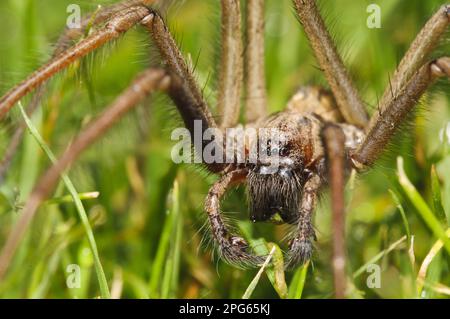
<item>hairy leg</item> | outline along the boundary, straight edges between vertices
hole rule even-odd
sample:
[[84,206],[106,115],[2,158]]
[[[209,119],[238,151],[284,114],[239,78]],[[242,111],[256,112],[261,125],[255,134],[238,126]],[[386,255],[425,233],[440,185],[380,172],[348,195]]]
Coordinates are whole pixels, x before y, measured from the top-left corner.
[[[447,29],[450,22],[450,5],[444,5],[435,13],[425,25],[416,37],[405,54],[391,79],[389,84],[386,88],[380,103],[381,106],[385,106],[389,105],[392,99],[396,99],[401,92],[401,91],[411,78],[417,72],[420,67],[424,65],[429,58],[430,53],[435,49],[440,39]],[[371,125],[377,120],[373,117],[371,121]]]
[[328,176],[331,192],[332,217],[333,241],[333,264],[332,264],[334,279],[335,297],[340,299],[345,297],[346,287],[346,280],[345,263],[346,259],[345,236],[345,204],[344,202],[345,198],[344,194],[345,164],[346,157],[345,152],[345,136],[341,129],[335,125],[327,125],[322,132],[322,138],[326,150],[328,171]]
[[91,123],[73,142],[54,165],[49,168],[39,180],[32,192],[22,212],[19,220],[9,235],[0,255],[0,281],[8,269],[11,260],[24,234],[42,201],[48,197],[58,182],[60,174],[65,171],[74,160],[85,150],[108,131],[115,123],[147,96],[151,93],[157,90],[167,90],[171,85],[171,79],[165,71],[157,69],[149,69],[139,76],[127,90],[115,100],[115,102],[96,120]]
[[229,263],[234,265],[247,267],[248,266],[252,267],[260,264],[264,261],[264,257],[256,256],[248,252],[249,244],[242,238],[231,234],[227,228],[222,218],[220,208],[220,201],[223,196],[229,187],[231,187],[233,184],[242,183],[245,179],[247,172],[246,170],[236,170],[225,174],[211,187],[205,202],[205,209],[207,213],[213,236],[219,248],[219,252],[222,258]]
[[250,123],[267,116],[267,98],[265,73],[264,40],[264,24],[265,0],[249,0],[247,3],[247,13],[246,11],[247,27],[246,56],[246,94],[245,109],[247,122]]
[[113,39],[117,38],[149,14],[149,9],[140,6],[138,7],[132,7],[116,15],[107,23],[105,27],[84,39],[70,49],[65,51],[56,58],[52,60],[35,72],[28,78],[8,92],[0,99],[0,119],[2,119],[8,112],[21,98],[34,89],[42,84],[57,73],[78,59],[84,56]]
[[[143,5],[143,0],[127,0],[105,7],[101,7],[97,11],[86,16],[81,19],[81,28],[66,28],[57,41],[50,60],[56,59],[61,54],[72,46],[74,41],[78,40],[84,36],[90,26],[94,27],[110,19],[111,17],[119,12],[131,7],[136,6]],[[21,123],[15,131],[0,163],[0,184],[2,183],[9,168],[13,158],[17,151],[17,150],[21,143],[25,129],[25,123]],[[37,108],[41,103],[43,97],[46,91],[46,84],[44,83],[36,89],[36,91],[31,101],[26,109],[28,115],[32,115]],[[149,1],[153,3],[158,1]]]
[[[197,134],[194,132],[195,128],[195,121],[200,121],[202,125],[202,134],[208,129],[217,129],[217,125],[212,116],[208,106],[202,95],[192,72],[188,67],[181,53],[163,20],[155,11],[141,22],[150,32],[153,40],[160,53],[161,57],[169,71],[177,76],[178,88],[175,90],[169,90],[169,94],[175,103],[187,129],[190,131],[194,146],[195,144],[194,138]],[[211,163],[206,165],[209,170],[213,172],[221,172],[226,166],[221,163]],[[197,152],[202,158],[204,147],[211,142],[202,138],[202,145],[195,148]],[[217,152],[221,148],[221,154],[225,154],[223,145],[215,144]]]
[[242,82],[243,82],[243,68],[241,24],[240,0],[221,0],[222,12],[221,41],[222,45],[220,73],[219,78],[218,107],[218,115],[220,119],[220,126],[222,129],[233,127],[238,123],[240,110]]
[[96,11],[87,15],[82,17],[81,22],[81,28],[66,28],[59,38],[54,49],[53,58],[57,56],[73,46],[74,42],[79,39],[85,35],[89,27],[94,27],[107,21],[113,16],[131,7],[140,6],[144,6],[144,1],[140,0],[127,0],[104,7],[101,7]]
[[315,238],[314,230],[312,224],[312,218],[316,204],[317,198],[317,194],[322,183],[320,177],[317,175],[313,175],[305,184],[302,192],[301,203],[298,221],[297,222],[297,227],[294,236],[289,245],[289,251],[287,257],[286,267],[290,269],[298,265],[304,264],[306,262],[311,259],[313,249],[311,240]]
[[[180,52],[162,19],[157,13],[145,7],[130,7],[129,9],[116,15],[107,23],[105,27],[84,39],[72,48],[67,50],[49,63],[41,68],[20,84],[7,93],[0,101],[0,119],[26,94],[75,61],[109,41],[118,37],[140,21],[149,29],[158,48],[170,72],[177,75],[184,90],[170,91],[171,95],[177,106],[182,116],[186,126],[194,139],[194,124],[196,120],[201,120],[203,132],[209,128],[217,127],[191,71],[186,64]],[[220,171],[223,167],[219,164],[207,166],[215,172]],[[184,100],[180,98],[182,95]]]
[[421,96],[428,88],[432,84],[440,77],[446,77],[450,78],[450,57],[443,57],[426,64],[420,68],[395,98],[390,100],[388,105],[383,105],[380,111],[375,114],[367,133],[366,137],[359,147],[352,155],[353,164],[357,169],[361,169],[372,164],[380,155],[389,141],[408,114],[417,103]]
[[315,0],[294,0],[294,4],[300,20],[314,52],[317,60],[324,72],[327,80],[336,99],[337,104],[343,116],[348,123],[363,127],[367,124],[368,117],[363,104],[353,83],[342,61],[321,17]]
[[382,98],[379,111],[374,113],[366,130],[368,133],[366,138],[357,150],[352,157],[356,168],[361,169],[365,166],[370,165],[377,159],[383,150],[385,145],[389,140],[410,110],[414,107],[427,88],[439,77],[450,77],[450,57],[444,57],[436,60],[429,63],[425,63],[432,50],[434,49],[450,23],[450,5],[444,5],[438,11],[425,25],[415,39],[399,65],[389,85],[386,89]]

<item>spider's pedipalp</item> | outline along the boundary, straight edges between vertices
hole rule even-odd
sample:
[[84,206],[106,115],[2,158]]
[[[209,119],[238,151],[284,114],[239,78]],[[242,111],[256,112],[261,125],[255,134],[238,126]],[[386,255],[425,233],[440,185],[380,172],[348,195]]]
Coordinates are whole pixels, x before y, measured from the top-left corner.
[[239,267],[255,267],[261,265],[266,257],[254,255],[250,250],[248,243],[241,237],[231,234],[225,224],[221,215],[220,204],[220,200],[228,189],[230,187],[234,184],[241,183],[244,181],[247,174],[247,170],[237,170],[226,173],[211,187],[205,202],[205,209],[207,213],[213,236],[218,246],[219,254],[225,261]]
[[292,238],[289,244],[289,250],[286,259],[286,268],[291,269],[299,265],[303,264],[311,258],[313,249],[312,240],[315,239],[315,233],[312,224],[312,217],[315,209],[319,190],[322,185],[322,180],[318,175],[314,174],[310,178],[305,184],[302,191],[301,201],[300,205],[298,218],[296,222],[296,228]]
[[285,268],[289,270],[302,265],[306,263],[311,260],[313,252],[313,247],[311,239],[304,239],[294,238],[290,243],[289,253],[286,258],[285,264]]

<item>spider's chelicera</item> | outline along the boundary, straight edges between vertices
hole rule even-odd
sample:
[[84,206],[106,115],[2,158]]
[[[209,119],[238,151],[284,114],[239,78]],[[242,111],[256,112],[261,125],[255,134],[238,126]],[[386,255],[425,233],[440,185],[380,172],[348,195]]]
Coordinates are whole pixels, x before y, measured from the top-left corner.
[[[284,111],[268,116],[264,67],[264,0],[246,0],[246,34],[244,47],[241,32],[241,2],[237,0],[221,0],[222,16],[222,45],[218,92],[217,113],[213,116],[191,70],[185,61],[163,19],[153,7],[157,0],[128,0],[100,10],[93,16],[84,17],[81,30],[67,30],[61,37],[51,60],[0,99],[0,118],[5,117],[9,111],[21,98],[34,89],[39,88],[36,100],[42,95],[43,85],[48,79],[75,61],[114,39],[136,25],[142,25],[149,33],[153,44],[158,50],[162,59],[161,67],[147,69],[134,82],[99,118],[81,132],[57,162],[40,179],[23,210],[21,219],[10,235],[0,257],[0,279],[4,273],[26,226],[43,199],[50,195],[58,180],[60,173],[85,149],[108,130],[120,117],[154,91],[164,91],[171,97],[190,135],[191,142],[206,168],[220,177],[207,194],[205,206],[214,239],[221,255],[227,261],[241,265],[258,266],[265,257],[253,254],[245,240],[227,229],[220,210],[220,200],[229,187],[246,182],[249,200],[250,220],[255,221],[277,220],[295,225],[295,231],[289,243],[287,265],[291,267],[301,264],[311,258],[314,233],[311,220],[318,194],[324,185],[330,185],[334,225],[333,244],[333,266],[337,296],[342,298],[345,284],[345,257],[343,212],[344,208],[343,191],[346,172],[350,169],[362,170],[369,167],[380,155],[400,124],[417,103],[421,96],[438,78],[450,76],[450,59],[447,55],[434,60],[428,58],[448,28],[450,17],[450,5],[444,5],[434,14],[419,33],[392,76],[380,101],[378,111],[370,118],[328,32],[314,0],[293,0],[296,12],[318,62],[329,84],[330,91],[312,86],[303,88],[292,97]],[[244,138],[243,151],[225,160],[214,160],[218,154],[230,154],[228,138],[212,138],[195,141],[197,123],[201,124],[201,137],[211,128],[224,132],[229,128],[238,127],[242,90],[245,89],[245,129],[256,128],[256,140],[265,140],[257,146],[256,158],[253,151],[254,138]],[[280,133],[272,137],[260,132],[259,128],[275,130]],[[212,160],[203,159],[204,153],[210,153]],[[32,102],[28,110],[32,110],[40,103]],[[95,29],[82,38],[91,26]]]

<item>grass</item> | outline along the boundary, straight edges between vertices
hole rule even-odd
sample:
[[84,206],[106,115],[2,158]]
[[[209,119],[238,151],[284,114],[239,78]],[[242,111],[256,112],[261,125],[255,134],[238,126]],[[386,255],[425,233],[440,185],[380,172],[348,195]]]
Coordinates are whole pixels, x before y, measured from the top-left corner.
[[[102,298],[111,298],[107,282],[99,256],[97,246],[92,229],[80,196],[74,186],[68,175],[64,173],[61,178],[71,196],[83,226],[85,230],[91,253],[94,259],[94,263],[100,291]],[[20,102],[19,104],[19,109],[30,132],[40,147],[45,153],[52,163],[56,163],[57,159],[53,153],[46,144],[24,109]]]
[[[248,221],[245,191],[242,187],[228,195],[222,206],[229,219],[241,221],[236,224],[255,248],[267,253],[273,250],[272,263],[257,277],[259,269],[243,270],[226,265],[214,255],[205,235],[203,203],[209,187],[217,179],[190,165],[175,165],[170,158],[170,131],[181,123],[167,97],[155,96],[125,118],[103,139],[82,156],[67,173],[74,187],[71,193],[61,184],[50,199],[42,205],[15,257],[10,271],[0,285],[0,297],[73,298],[119,297],[124,298],[242,298],[247,291],[250,298],[330,298],[333,291],[331,271],[331,220],[328,194],[324,194],[315,216],[315,225],[318,238],[311,264],[284,273],[281,252],[287,248],[283,240],[287,228],[266,224],[253,224]],[[444,80],[423,98],[422,110],[405,130],[406,137],[397,139],[374,169],[351,180],[347,192],[348,296],[355,298],[448,298],[450,279],[449,229],[450,223],[450,163],[449,140],[440,138],[440,132],[450,120],[449,86]],[[34,140],[38,135],[54,154],[60,154],[80,130],[127,86],[135,75],[157,59],[148,59],[149,42],[147,33],[136,29],[51,81],[49,90],[38,112],[32,117],[35,135],[27,134],[0,189],[0,246],[20,214],[21,209],[37,179],[49,164],[48,156]],[[321,1],[327,20],[367,104],[372,113],[398,60],[422,25],[443,1],[380,0],[382,29],[366,28],[366,7],[371,1],[337,0],[339,5]],[[0,28],[11,31],[0,34],[0,93],[4,92],[46,60],[67,17],[66,8],[72,1],[30,0],[7,0],[0,3]],[[299,86],[312,83],[326,85],[289,5],[285,1],[267,0],[266,67],[271,112],[280,110]],[[196,74],[211,105],[215,104],[214,90],[217,82],[218,10],[212,1],[190,0],[177,3],[170,8],[168,20],[186,54],[197,60]],[[8,120],[0,125],[0,155],[23,115],[17,108]],[[67,288],[67,266],[74,264],[81,267],[82,283],[80,290]],[[381,288],[369,288],[367,282],[371,263],[381,267]],[[81,2],[83,12],[92,11],[109,1]],[[436,56],[449,52],[449,42],[444,40]],[[80,198],[86,215],[80,218]],[[397,155],[403,159],[402,165],[397,165]],[[25,106],[30,101],[28,97],[22,101]],[[99,269],[100,259],[104,277]]]

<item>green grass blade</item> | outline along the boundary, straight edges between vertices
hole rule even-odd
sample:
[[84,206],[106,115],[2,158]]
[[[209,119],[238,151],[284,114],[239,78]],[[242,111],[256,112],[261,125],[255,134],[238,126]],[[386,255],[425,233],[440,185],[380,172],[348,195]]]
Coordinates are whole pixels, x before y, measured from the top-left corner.
[[158,297],[158,288],[160,287],[161,279],[161,275],[165,266],[165,261],[169,247],[170,243],[170,239],[172,234],[173,222],[172,223],[173,215],[169,212],[166,218],[160,238],[155,258],[152,264],[149,286],[150,296],[154,297]]
[[[67,196],[56,197],[45,201],[44,204],[47,205],[57,204],[70,203],[74,202],[73,197],[70,195],[65,195]],[[97,199],[101,193],[97,192],[86,192],[84,193],[78,193],[77,196],[80,200],[84,201],[85,200]]]
[[[77,211],[84,227],[92,254],[94,259],[94,264],[100,289],[101,297],[107,299],[111,298],[106,277],[101,264],[94,235],[85,210],[81,200],[78,195],[78,193],[67,174],[63,173],[61,176],[65,185],[72,197]],[[26,124],[31,134],[42,149],[46,154],[52,163],[56,163],[57,159],[42,138],[23,108],[23,107],[19,102],[19,107]]]
[[247,288],[245,292],[242,297],[242,299],[249,299],[254,291],[264,271],[268,265],[276,249],[273,247],[266,259],[264,263],[256,275]]
[[[277,292],[281,299],[286,299],[288,296],[288,290],[285,279],[284,266],[283,254],[279,246],[273,243],[267,243],[268,247],[270,251],[274,250],[272,261],[272,265],[266,270],[266,272],[274,288]],[[273,270],[269,273],[269,269]]]
[[267,256],[272,249],[275,248],[271,264],[265,269],[267,276],[273,287],[281,299],[285,299],[288,297],[287,286],[285,280],[284,269],[284,265],[283,254],[279,246],[273,243],[267,243],[264,238],[253,239],[250,235],[250,231],[245,227],[250,224],[246,222],[240,222],[240,228],[245,235],[246,238],[257,255],[262,256]]
[[[418,293],[421,297],[425,281],[427,276],[427,272],[430,265],[443,247],[443,242],[439,239],[432,247],[424,259],[418,273],[417,278],[417,287]],[[450,229],[449,227],[446,231],[446,236],[450,238]]]
[[431,170],[431,187],[433,203],[433,207],[435,215],[442,221],[446,222],[446,215],[442,204],[441,191],[440,183],[439,178],[437,174],[436,169],[434,165],[432,165]]
[[307,274],[310,262],[309,261],[297,269],[291,282],[289,286],[288,298],[291,299],[301,299],[302,297],[303,292]]
[[409,241],[411,237],[411,234],[409,224],[407,219],[406,214],[402,205],[397,195],[391,190],[389,190],[390,193],[401,215],[405,230]]
[[353,279],[355,279],[365,272],[367,268],[370,264],[373,264],[380,260],[381,258],[388,254],[396,248],[407,239],[407,236],[404,236],[392,244],[386,249],[377,254],[366,263],[353,273]]
[[179,279],[181,249],[182,229],[182,217],[180,211],[180,204],[179,189],[178,182],[175,180],[172,193],[172,201],[171,214],[173,215],[170,221],[172,225],[170,226],[171,230],[170,234],[171,238],[170,245],[170,250],[166,260],[164,272],[162,276],[161,298],[165,299],[168,298],[175,298]]
[[399,182],[409,199],[413,204],[418,212],[435,236],[443,241],[446,250],[450,255],[450,239],[446,236],[445,231],[442,227],[439,221],[420,194],[418,192],[412,183],[411,183],[406,174],[403,167],[403,158],[398,156],[397,161],[397,170],[398,178]]

